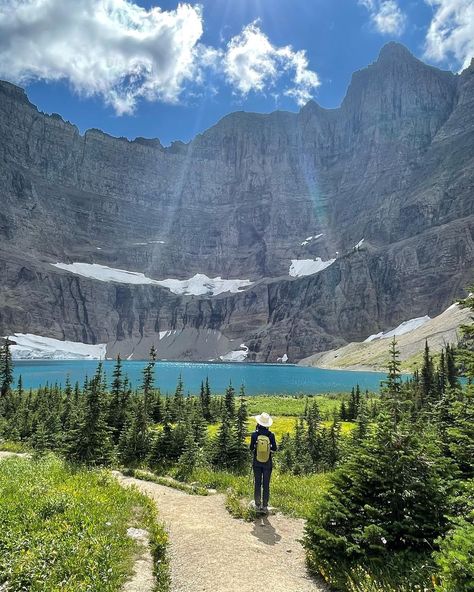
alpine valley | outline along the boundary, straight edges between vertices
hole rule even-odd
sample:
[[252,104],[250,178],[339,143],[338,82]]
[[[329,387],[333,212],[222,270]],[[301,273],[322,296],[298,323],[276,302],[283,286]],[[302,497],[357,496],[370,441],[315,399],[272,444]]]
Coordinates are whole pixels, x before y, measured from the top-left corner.
[[0,336],[19,334],[106,347],[107,356],[143,358],[153,342],[160,358],[180,360],[218,359],[275,362],[280,358],[294,362],[321,351],[335,349],[426,315],[434,317],[449,307],[474,278],[474,63],[460,74],[440,70],[418,61],[402,44],[386,44],[375,63],[355,73],[341,107],[327,111],[311,100],[298,113],[280,112],[265,114],[238,112],[230,114],[188,144],[176,142],[165,148],[159,140],[115,138],[93,129],[81,135],[76,127],[59,116],[40,113],[20,88],[4,81],[0,85]]

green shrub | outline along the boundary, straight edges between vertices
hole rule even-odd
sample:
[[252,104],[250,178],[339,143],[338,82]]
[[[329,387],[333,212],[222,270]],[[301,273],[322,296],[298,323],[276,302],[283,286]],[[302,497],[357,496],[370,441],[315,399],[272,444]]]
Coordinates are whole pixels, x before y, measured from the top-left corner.
[[456,500],[458,516],[452,519],[451,527],[446,536],[438,541],[440,548],[439,552],[435,553],[435,558],[438,570],[436,590],[440,592],[474,592],[474,480],[470,480],[463,486],[463,494]]
[[[344,591],[348,586],[339,566],[346,565],[347,575],[357,564],[370,572],[380,565],[385,573],[396,573],[396,569],[389,570],[390,563],[396,566],[402,560],[417,563],[416,558],[429,555],[437,538],[445,526],[444,514],[447,508],[449,463],[441,458],[434,433],[420,438],[415,427],[402,423],[394,427],[389,417],[382,416],[375,431],[348,459],[334,474],[329,492],[321,499],[307,523],[304,542],[310,567]],[[399,572],[400,584],[406,579],[404,569]],[[396,585],[396,575],[392,579]]]

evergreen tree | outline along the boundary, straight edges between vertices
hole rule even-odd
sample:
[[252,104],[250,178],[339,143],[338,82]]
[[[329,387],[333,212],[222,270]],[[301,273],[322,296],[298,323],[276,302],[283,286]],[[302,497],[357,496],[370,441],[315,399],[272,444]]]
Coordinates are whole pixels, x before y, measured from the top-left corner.
[[293,473],[296,475],[300,475],[304,474],[312,469],[312,461],[310,457],[307,445],[307,434],[302,416],[300,419],[295,420],[294,438],[292,438],[293,454]]
[[135,402],[135,408],[130,420],[124,428],[119,440],[119,455],[123,464],[128,465],[134,465],[141,464],[145,459],[149,451],[150,440],[148,426],[148,419],[146,415],[144,402],[140,397]]
[[213,458],[213,463],[217,468],[224,469],[229,469],[233,468],[235,461],[236,440],[233,428],[233,418],[228,413],[226,409],[216,437]]
[[189,432],[186,438],[183,451],[178,461],[176,475],[178,479],[185,480],[189,478],[200,461],[200,450],[198,445],[191,432]]
[[235,390],[230,382],[226,390],[225,394],[224,401],[225,414],[231,419],[235,419]]
[[174,421],[178,420],[182,417],[184,408],[184,385],[183,380],[181,374],[179,376],[172,403],[172,417]]
[[426,407],[429,403],[433,401],[435,397],[436,386],[433,361],[432,359],[427,341],[425,341],[425,345],[420,380],[421,378],[422,407]]
[[306,448],[311,461],[311,467],[313,470],[317,469],[321,461],[321,442],[319,430],[321,420],[321,416],[317,402],[315,401],[308,407],[307,414]]
[[236,419],[235,428],[235,444],[236,448],[235,459],[235,468],[238,470],[244,470],[247,464],[249,456],[246,441],[248,425],[248,415],[245,396],[245,391],[243,385],[242,385],[240,390],[239,403]]
[[446,355],[446,365],[447,381],[451,389],[455,389],[458,385],[457,369],[455,359],[455,353],[454,349],[448,344],[445,349]]
[[[144,399],[144,410],[147,417],[149,416],[150,410],[150,399],[154,388],[155,378],[154,372],[155,368],[156,358],[156,351],[154,346],[152,345],[150,351],[149,358],[150,358],[149,362],[145,367],[143,371],[143,375],[142,388]],[[118,366],[118,359],[117,364]]]
[[[457,357],[463,373],[468,379],[470,385],[474,380],[474,322],[469,323],[461,326],[462,334],[462,338],[459,345],[457,353]],[[469,287],[469,296],[463,300],[458,303],[464,308],[468,308],[474,313],[474,286]],[[473,322],[474,320],[474,316],[470,317]]]
[[289,433],[283,435],[279,448],[279,454],[278,456],[279,466],[282,472],[293,472],[295,464],[294,451],[294,446],[293,441]]
[[351,390],[351,392],[348,407],[347,418],[349,421],[354,419],[356,415],[357,409],[355,391],[354,386]]
[[11,352],[10,347],[10,342],[7,336],[4,342],[4,344],[0,351],[0,395],[3,397],[7,395],[10,391],[13,383],[13,364]]
[[386,381],[382,382],[382,387],[381,392],[387,403],[387,407],[394,423],[397,424],[400,420],[403,407],[401,397],[401,379],[400,368],[401,364],[399,358],[400,353],[397,347],[397,343],[395,337],[394,337],[390,345],[389,354],[388,372]]
[[343,401],[341,402],[340,411],[340,417],[341,421],[347,421],[348,419],[348,413],[346,409],[345,402]]
[[201,382],[200,393],[199,398],[203,416],[205,421],[209,422],[212,420],[211,405],[211,394],[208,377],[206,377],[206,380]]
[[88,383],[84,398],[82,411],[77,415],[75,424],[68,435],[67,440],[66,455],[72,461],[94,465],[108,464],[111,457],[112,449],[110,429],[107,424],[106,419],[107,409],[104,403],[103,382],[102,378],[103,370],[102,363],[99,363],[96,373],[92,380]]
[[309,552],[310,561],[316,570],[329,572],[338,562],[360,563],[365,558],[388,559],[393,552],[405,549],[430,551],[438,535],[444,530],[443,512],[447,509],[447,493],[446,476],[449,472],[449,465],[441,459],[439,445],[431,432],[427,438],[420,437],[416,429],[401,421],[395,426],[391,409],[381,415],[376,430],[351,454],[334,475],[332,487],[318,506],[318,512],[307,522],[305,544]]

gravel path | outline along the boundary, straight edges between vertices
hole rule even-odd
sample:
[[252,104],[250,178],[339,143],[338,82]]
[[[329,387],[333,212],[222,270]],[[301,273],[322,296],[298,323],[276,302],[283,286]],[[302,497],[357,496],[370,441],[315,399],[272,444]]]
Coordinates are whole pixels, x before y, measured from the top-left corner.
[[302,546],[298,541],[303,535],[304,521],[278,515],[262,518],[250,523],[232,518],[226,510],[223,495],[195,496],[165,486],[121,476],[120,480],[122,484],[135,486],[157,503],[161,519],[165,522],[170,536],[171,592],[253,592],[263,586],[271,592],[316,592],[326,590],[324,585],[313,580],[306,571]]
[[17,453],[2,451],[0,451],[0,459],[4,458],[13,457],[21,457],[28,456],[28,454],[26,453]]

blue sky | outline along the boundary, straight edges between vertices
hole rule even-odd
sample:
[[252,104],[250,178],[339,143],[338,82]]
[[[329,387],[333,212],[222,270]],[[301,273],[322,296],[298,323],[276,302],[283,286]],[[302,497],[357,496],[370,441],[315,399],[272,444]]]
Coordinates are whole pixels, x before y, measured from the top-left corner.
[[231,111],[241,110],[264,112],[280,109],[296,111],[311,96],[324,107],[337,107],[344,97],[352,72],[374,62],[382,46],[390,40],[401,41],[418,57],[440,67],[457,71],[468,64],[474,52],[474,3],[470,0],[205,0],[195,2],[120,0],[20,0],[5,0],[0,7],[0,77],[25,86],[31,101],[46,113],[56,112],[77,125],[81,131],[95,126],[115,136],[137,137],[157,137],[166,145],[175,139],[187,141]]

